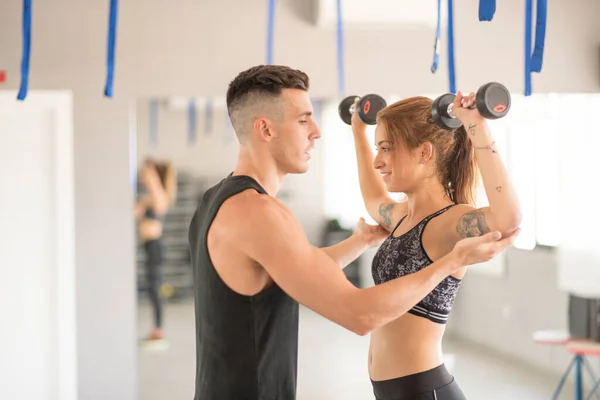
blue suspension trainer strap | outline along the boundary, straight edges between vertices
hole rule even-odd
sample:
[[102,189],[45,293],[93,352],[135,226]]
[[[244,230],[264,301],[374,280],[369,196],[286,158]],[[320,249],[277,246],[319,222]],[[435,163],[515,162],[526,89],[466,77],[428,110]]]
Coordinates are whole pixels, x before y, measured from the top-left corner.
[[342,96],[345,92],[345,82],[344,59],[344,47],[343,32],[342,15],[342,11],[341,0],[337,0],[337,47],[338,81],[338,93]]
[[110,5],[108,40],[107,57],[107,69],[106,82],[104,92],[105,97],[112,97],[113,93],[114,70],[115,58],[116,29],[117,23],[118,0],[111,0]]
[[496,10],[496,0],[479,0],[479,21],[492,21]]
[[447,28],[448,34],[448,62],[449,84],[449,89],[450,93],[456,93],[456,79],[455,74],[454,51],[454,43],[453,20],[453,0],[448,0],[448,24]]
[[441,37],[441,0],[437,0],[437,23],[435,40],[434,45],[434,55],[432,64],[431,68],[431,72],[434,73],[437,71],[439,62],[439,49]]
[[23,35],[21,68],[21,79],[20,88],[16,99],[23,101],[26,98],[28,89],[29,70],[31,43],[31,24],[32,0],[24,0],[23,5],[22,35]]
[[524,48],[525,52],[524,56],[525,62],[525,88],[524,92],[525,96],[530,96],[532,91],[531,78],[531,54],[532,26],[532,16],[533,0],[525,0],[526,7],[525,12],[525,44]]
[[535,39],[535,43],[530,65],[531,71],[539,73],[542,69],[545,38],[546,31],[547,9],[547,0],[537,0],[536,5],[536,18]]
[[275,0],[268,0],[268,5],[267,28],[267,42],[266,64],[270,66],[273,62],[273,39],[274,29],[275,7]]
[[195,98],[191,98],[188,103],[188,144],[193,144],[196,142],[197,130],[197,113],[196,102]]

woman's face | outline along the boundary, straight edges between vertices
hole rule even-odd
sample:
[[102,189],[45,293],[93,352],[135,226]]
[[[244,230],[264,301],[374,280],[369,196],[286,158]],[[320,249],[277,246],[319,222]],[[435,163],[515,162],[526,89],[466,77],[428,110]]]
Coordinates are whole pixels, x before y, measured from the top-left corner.
[[391,137],[389,137],[383,125],[377,125],[375,132],[375,144],[377,152],[374,161],[374,168],[380,172],[388,192],[409,192],[418,182],[422,175],[421,154],[420,148],[412,149],[408,149],[406,145],[400,141],[393,143]]

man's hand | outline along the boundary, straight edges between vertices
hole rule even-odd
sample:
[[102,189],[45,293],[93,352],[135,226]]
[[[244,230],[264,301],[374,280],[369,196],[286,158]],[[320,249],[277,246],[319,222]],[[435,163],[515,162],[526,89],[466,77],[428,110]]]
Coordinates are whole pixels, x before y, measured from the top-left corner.
[[360,218],[356,226],[355,235],[365,244],[370,247],[376,247],[380,245],[390,233],[379,225],[371,225],[367,224],[364,218]]
[[451,253],[455,254],[458,258],[462,267],[484,262],[493,258],[499,253],[511,245],[520,232],[519,228],[508,236],[501,238],[501,233],[497,231],[490,232],[482,236],[466,238],[457,242]]

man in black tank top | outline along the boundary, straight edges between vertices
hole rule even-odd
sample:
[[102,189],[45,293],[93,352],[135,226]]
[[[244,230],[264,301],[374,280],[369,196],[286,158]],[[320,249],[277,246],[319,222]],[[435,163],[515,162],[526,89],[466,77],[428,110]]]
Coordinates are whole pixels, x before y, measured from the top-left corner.
[[462,240],[451,253],[419,272],[364,290],[354,287],[341,270],[369,247],[380,244],[388,233],[378,226],[373,227],[360,220],[352,237],[332,247],[319,249],[309,243],[298,221],[284,204],[275,197],[285,174],[304,173],[308,168],[309,152],[321,134],[312,117],[312,104],[308,95],[309,79],[303,72],[282,66],[257,66],[241,73],[231,82],[227,94],[228,111],[240,145],[240,152],[234,172],[206,191],[190,224],[189,238],[195,288],[196,346],[197,359],[195,400],[294,400],[296,396],[298,337],[298,302],[336,323],[360,335],[364,335],[406,313],[446,277],[464,266],[488,260],[511,244],[514,237],[499,240],[499,232]]

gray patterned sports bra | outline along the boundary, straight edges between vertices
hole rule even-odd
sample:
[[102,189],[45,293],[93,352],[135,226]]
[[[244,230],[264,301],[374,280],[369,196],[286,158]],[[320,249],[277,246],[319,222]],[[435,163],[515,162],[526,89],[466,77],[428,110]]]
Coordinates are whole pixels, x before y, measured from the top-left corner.
[[[409,231],[398,237],[393,236],[394,232],[406,217],[402,218],[375,254],[372,265],[372,274],[375,284],[380,284],[390,280],[417,272],[433,263],[422,246],[422,236],[425,227],[430,220],[448,210],[452,204],[426,217]],[[462,281],[449,275],[431,292],[408,312],[414,315],[426,318],[435,323],[445,324],[452,308],[461,282]]]

